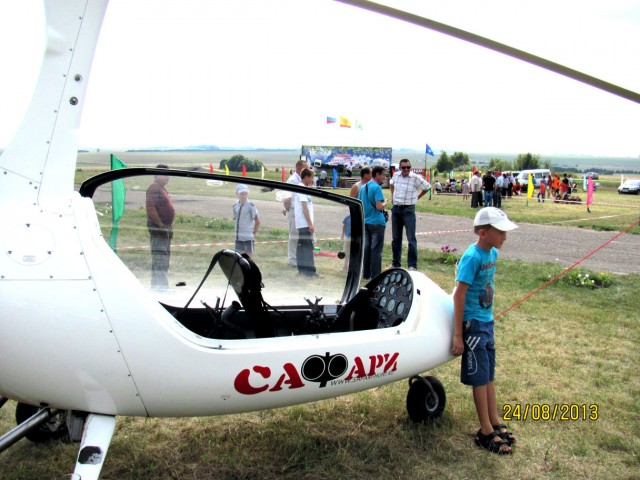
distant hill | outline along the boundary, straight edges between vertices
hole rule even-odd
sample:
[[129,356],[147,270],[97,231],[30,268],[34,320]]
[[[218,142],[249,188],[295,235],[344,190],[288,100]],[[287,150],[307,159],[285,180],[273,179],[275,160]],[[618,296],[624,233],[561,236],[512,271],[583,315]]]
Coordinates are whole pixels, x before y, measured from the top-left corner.
[[[211,164],[216,168],[223,159],[227,159],[236,154],[242,154],[250,159],[261,161],[268,168],[292,167],[299,158],[300,149],[271,149],[263,148],[241,149],[230,149],[210,145],[192,146],[176,149],[133,149],[124,151],[101,149],[100,152],[80,153],[78,158],[87,163],[108,165],[110,153],[115,153],[126,163],[132,165],[144,165],[163,162],[172,165],[203,165],[207,167]],[[592,171],[604,174],[640,174],[640,160],[629,157],[624,158],[564,155],[539,155],[543,161],[550,160],[554,172],[578,172]],[[433,168],[438,157],[426,156],[423,150],[405,149],[393,149],[393,162],[397,162],[404,157],[410,159],[415,167],[421,168],[425,166],[425,159],[427,168]],[[518,155],[513,153],[468,153],[472,164],[484,171],[492,158],[499,158],[512,162]],[[205,150],[205,146],[211,149]]]
[[300,149],[275,149],[255,147],[221,147],[214,145],[208,145],[197,145],[181,147],[168,147],[164,146],[158,147],[153,147],[130,149],[124,150],[127,152],[203,152],[210,151],[214,152],[221,151],[262,151],[266,152],[297,151]]

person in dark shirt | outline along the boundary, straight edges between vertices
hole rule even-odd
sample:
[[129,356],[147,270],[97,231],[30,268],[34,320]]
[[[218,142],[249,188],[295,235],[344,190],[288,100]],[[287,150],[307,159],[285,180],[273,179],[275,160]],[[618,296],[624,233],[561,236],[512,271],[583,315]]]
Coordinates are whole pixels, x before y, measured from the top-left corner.
[[[170,177],[163,175],[156,175],[153,182],[146,191],[146,202],[147,224],[150,235],[150,243],[152,259],[152,266],[151,289],[168,289],[168,273],[170,258],[170,252],[172,236],[172,226],[175,215],[175,209],[166,187]],[[160,164],[155,168],[168,168],[168,165]]]
[[495,178],[489,170],[483,179],[484,197],[484,205],[485,207],[489,206],[493,206],[493,199],[495,183]]

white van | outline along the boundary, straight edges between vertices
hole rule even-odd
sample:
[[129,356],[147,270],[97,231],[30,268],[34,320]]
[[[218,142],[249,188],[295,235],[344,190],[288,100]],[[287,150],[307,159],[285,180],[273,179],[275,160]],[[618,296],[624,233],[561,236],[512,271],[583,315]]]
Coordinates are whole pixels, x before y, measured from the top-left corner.
[[533,178],[533,183],[537,186],[542,178],[547,178],[551,174],[550,170],[545,168],[539,169],[522,170],[516,178],[520,184],[526,187],[528,183],[528,175],[531,174]]

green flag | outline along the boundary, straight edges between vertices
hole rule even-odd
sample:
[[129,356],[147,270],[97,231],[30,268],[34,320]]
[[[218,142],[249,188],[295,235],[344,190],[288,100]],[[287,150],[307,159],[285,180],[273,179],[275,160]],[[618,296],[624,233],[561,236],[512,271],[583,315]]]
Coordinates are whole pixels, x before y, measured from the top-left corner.
[[[119,223],[124,211],[126,190],[125,188],[124,181],[121,179],[111,183],[112,195],[112,226],[109,243],[110,247],[117,253],[117,239],[119,228]],[[112,153],[110,157],[111,166],[111,170],[116,170],[128,167]]]

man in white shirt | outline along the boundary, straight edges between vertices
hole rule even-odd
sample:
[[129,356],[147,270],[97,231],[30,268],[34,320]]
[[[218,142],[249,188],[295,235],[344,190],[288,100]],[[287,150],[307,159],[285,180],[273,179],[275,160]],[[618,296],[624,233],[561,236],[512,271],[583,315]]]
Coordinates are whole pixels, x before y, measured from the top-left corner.
[[478,206],[482,206],[482,181],[479,170],[476,170],[473,176],[470,181],[471,203],[471,208],[478,208]]
[[[282,213],[287,216],[289,227],[288,254],[288,263],[290,267],[295,268],[297,267],[296,255],[298,239],[298,231],[295,224],[295,207],[292,201],[292,198],[288,198],[283,201],[284,207]],[[302,183],[300,172],[309,166],[305,160],[298,160],[295,166],[295,170],[286,182],[290,184],[299,185]]]
[[407,159],[402,159],[399,163],[399,171],[394,174],[390,182],[390,186],[393,205],[392,212],[392,266],[401,267],[402,230],[405,229],[408,243],[408,254],[407,261],[409,270],[416,270],[418,258],[416,234],[416,221],[415,206],[418,200],[431,189],[431,185],[425,179],[411,171],[411,162]]

